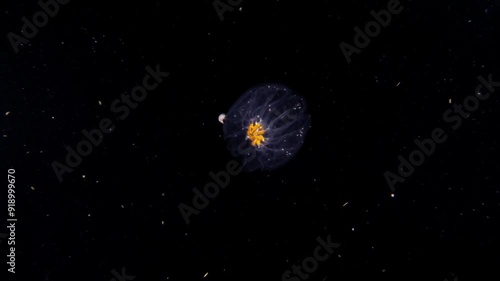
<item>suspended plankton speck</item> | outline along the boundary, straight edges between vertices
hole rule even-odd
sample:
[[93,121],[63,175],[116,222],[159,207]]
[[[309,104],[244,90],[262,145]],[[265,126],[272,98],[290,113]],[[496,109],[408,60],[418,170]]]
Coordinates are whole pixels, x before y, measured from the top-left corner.
[[218,117],[219,122],[223,124],[224,122],[224,120],[226,116],[223,112],[222,115],[221,113]]

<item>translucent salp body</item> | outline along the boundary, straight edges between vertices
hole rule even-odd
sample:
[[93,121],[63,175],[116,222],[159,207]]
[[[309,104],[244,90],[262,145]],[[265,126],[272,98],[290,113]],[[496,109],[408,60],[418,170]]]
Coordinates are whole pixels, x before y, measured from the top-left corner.
[[244,171],[265,170],[271,170],[286,164],[297,153],[303,144],[306,134],[310,127],[310,116],[307,112],[306,104],[304,99],[285,86],[274,84],[272,85],[262,85],[248,90],[236,101],[225,116],[223,122],[223,129],[228,148],[232,155],[241,159]]

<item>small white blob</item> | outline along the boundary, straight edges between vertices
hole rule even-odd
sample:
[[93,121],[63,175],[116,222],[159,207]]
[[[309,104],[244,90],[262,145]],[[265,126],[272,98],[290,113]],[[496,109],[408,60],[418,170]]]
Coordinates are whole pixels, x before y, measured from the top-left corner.
[[220,114],[218,117],[218,121],[223,124],[224,122],[224,120],[226,116],[224,113]]

